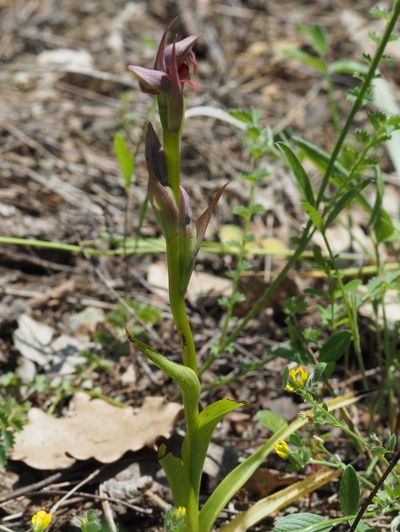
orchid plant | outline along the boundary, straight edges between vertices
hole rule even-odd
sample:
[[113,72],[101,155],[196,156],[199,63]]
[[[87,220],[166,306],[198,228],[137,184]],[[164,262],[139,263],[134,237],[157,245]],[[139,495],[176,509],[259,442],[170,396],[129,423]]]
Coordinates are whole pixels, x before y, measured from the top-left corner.
[[[195,344],[185,304],[185,297],[196,259],[210,219],[224,188],[217,191],[210,204],[196,220],[193,216],[190,197],[180,183],[181,144],[185,110],[184,87],[198,88],[191,76],[196,76],[197,66],[193,48],[199,36],[195,34],[167,45],[168,35],[176,19],[168,24],[161,39],[152,69],[135,66],[128,67],[138,80],[142,91],[156,96],[161,127],[160,139],[151,123],[146,126],[145,150],[148,173],[148,194],[156,220],[165,238],[168,268],[169,298],[173,317],[180,336],[182,348],[182,363],[175,362],[156,351],[128,331],[129,340],[147,357],[177,383],[181,390],[186,424],[186,433],[179,456],[175,456],[162,444],[159,449],[159,459],[167,477],[172,492],[173,506],[166,516],[165,525],[168,531],[210,532],[224,507],[273,450],[281,457],[290,456],[290,448],[285,441],[312,418],[313,410],[291,423],[280,426],[268,440],[227,475],[200,508],[200,484],[207,451],[214,429],[227,413],[242,406],[243,403],[227,399],[217,401],[200,410],[201,389]],[[400,12],[400,2],[396,1],[384,34],[373,59],[369,61],[369,68],[330,158],[317,195],[300,163],[288,147],[281,142],[278,146],[286,158],[304,196],[307,200],[302,203],[309,220],[298,243],[298,247],[284,268],[246,317],[220,346],[221,350],[234,340],[274,291],[305,248],[315,230],[323,232],[322,219],[319,209],[339,154],[356,114],[361,107]],[[302,368],[290,370],[286,376],[286,390],[297,393],[311,383],[318,381],[317,371],[311,376]],[[332,410],[342,408],[354,402],[354,394],[349,394],[324,403],[324,411],[328,415]],[[339,201],[328,218],[327,225],[360,190],[355,189],[349,199]],[[245,530],[233,524],[225,530]]]
[[175,510],[169,517],[170,522],[174,521],[173,517],[177,512],[184,531],[209,530],[199,524],[199,503],[200,485],[204,462],[213,430],[224,415],[243,404],[230,400],[217,401],[199,412],[200,384],[197,374],[197,361],[195,345],[185,305],[185,296],[199,249],[212,214],[224,188],[217,191],[209,206],[197,219],[193,218],[190,197],[180,183],[181,143],[185,111],[184,84],[196,89],[198,84],[189,76],[197,74],[197,66],[193,48],[199,35],[192,35],[167,46],[167,38],[174,21],[168,25],[161,39],[153,69],[130,65],[129,70],[138,78],[141,90],[156,96],[162,130],[162,143],[159,139],[152,124],[148,123],[145,144],[146,159],[149,177],[148,184],[148,195],[158,224],[165,238],[168,265],[169,297],[172,312],[182,343],[182,364],[175,363],[155,351],[138,339],[128,334],[131,341],[154,363],[176,381],[182,392],[187,430],[180,457],[173,456],[163,445],[159,450],[160,461],[166,473],[172,492]]

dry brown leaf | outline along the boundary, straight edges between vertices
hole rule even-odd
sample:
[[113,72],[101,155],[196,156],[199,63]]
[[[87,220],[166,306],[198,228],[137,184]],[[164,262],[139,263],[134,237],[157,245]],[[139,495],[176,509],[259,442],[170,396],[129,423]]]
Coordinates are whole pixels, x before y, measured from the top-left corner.
[[298,479],[298,475],[283,475],[282,472],[264,468],[263,468],[257,470],[244,485],[244,489],[248,492],[259,497],[265,497],[267,496],[278,488],[294,483]]
[[103,463],[109,463],[117,460],[127,451],[136,451],[146,446],[153,446],[157,437],[168,437],[174,425],[176,418],[182,407],[177,403],[168,403],[161,397],[146,397],[141,408],[117,408],[100,399],[91,400],[87,394],[77,393],[72,398],[73,414],[60,418],[56,418],[36,408],[32,408],[28,414],[28,422],[22,431],[17,436],[12,456],[13,460],[20,460],[37,469],[62,469],[71,466],[75,461],[93,458]]
[[[187,292],[187,298],[193,306],[206,299],[213,299],[217,300],[220,297],[229,295],[231,291],[232,281],[229,279],[204,272],[198,272],[194,271],[189,284]],[[155,292],[161,296],[165,296],[168,292],[168,273],[166,261],[159,261],[154,263],[149,266],[147,280]]]

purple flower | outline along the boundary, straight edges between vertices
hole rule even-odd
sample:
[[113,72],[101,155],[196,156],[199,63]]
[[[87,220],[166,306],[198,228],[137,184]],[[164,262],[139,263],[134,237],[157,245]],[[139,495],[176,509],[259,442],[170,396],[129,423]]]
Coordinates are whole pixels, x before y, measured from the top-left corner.
[[176,19],[175,17],[168,25],[162,36],[158,49],[153,69],[130,65],[128,68],[138,79],[142,91],[148,93],[155,95],[164,94],[169,94],[174,86],[179,85],[181,87],[183,83],[187,83],[193,88],[197,88],[197,84],[190,78],[190,69],[192,68],[193,74],[197,75],[197,65],[194,53],[192,49],[199,36],[197,35],[192,35],[167,46],[167,37],[170,30]]

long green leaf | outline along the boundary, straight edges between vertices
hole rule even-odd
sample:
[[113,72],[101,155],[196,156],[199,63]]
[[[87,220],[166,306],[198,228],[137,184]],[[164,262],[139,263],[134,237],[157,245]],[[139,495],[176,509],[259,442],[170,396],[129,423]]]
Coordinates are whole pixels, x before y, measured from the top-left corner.
[[368,178],[352,188],[341,197],[338,201],[334,203],[333,207],[329,213],[325,223],[326,228],[327,227],[336,220],[339,214],[354,200],[358,197],[360,197],[360,192],[367,186],[372,182]]
[[[297,136],[294,136],[290,139],[301,149],[304,154],[314,165],[321,173],[325,173],[328,167],[330,156],[326,151],[310,142]],[[332,182],[337,186],[342,186],[347,184],[347,180],[350,172],[340,163],[336,161],[334,167],[332,175]],[[364,196],[358,192],[355,197],[357,201],[365,211],[370,215],[373,211],[372,207]]]
[[291,148],[282,142],[278,142],[277,146],[286,159],[292,171],[303,194],[305,198],[309,204],[314,205],[315,201],[313,190],[307,174],[304,169],[302,165],[294,153]]
[[[201,510],[200,515],[200,530],[203,532],[209,532],[220,513],[229,501],[246,482],[264,461],[273,449],[274,444],[281,440],[285,440],[307,423],[307,414],[311,416],[311,409],[304,416],[295,420],[287,426],[279,430],[251,455],[240,464],[223,479],[208,499]],[[354,403],[357,399],[352,393],[327,401],[328,410],[331,411],[348,405]]]
[[245,405],[245,403],[226,399],[222,399],[208,406],[200,412],[197,421],[198,424],[196,437],[192,443],[192,465],[193,485],[197,494],[199,491],[204,462],[206,457],[207,450],[214,430],[217,425],[223,418],[226,414]]
[[[303,480],[296,482],[285,488],[273,494],[258,501],[247,510],[237,515],[235,518],[222,528],[221,532],[244,532],[266,517],[279,510],[289,505],[331,481],[339,475],[339,471],[322,470],[308,476]],[[303,527],[299,530],[303,532]]]

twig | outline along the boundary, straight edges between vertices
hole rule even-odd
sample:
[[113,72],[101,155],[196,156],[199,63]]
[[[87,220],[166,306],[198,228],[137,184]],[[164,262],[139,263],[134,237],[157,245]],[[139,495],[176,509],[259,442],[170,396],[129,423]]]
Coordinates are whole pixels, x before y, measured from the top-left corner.
[[13,500],[20,497],[46,486],[61,478],[62,474],[58,472],[38,482],[29,485],[21,487],[15,490],[0,497],[0,504],[8,501],[9,500]]
[[[110,502],[121,505],[133,510],[139,513],[148,514],[152,513],[152,509],[147,509],[125,501],[105,495],[99,495],[80,491],[76,491],[75,494],[78,496],[89,499],[100,500],[107,500]],[[64,494],[69,493],[69,491],[60,489],[46,489],[30,495],[37,496],[44,495],[60,494]]]
[[[113,516],[110,503],[107,499],[103,499],[101,503],[102,505],[103,510],[105,519],[109,527],[111,532],[117,532],[117,529]],[[103,496],[104,494],[104,488],[102,484],[100,484],[99,489],[99,494]]]
[[89,482],[94,478],[100,473],[101,469],[97,469],[75,486],[53,505],[50,511],[50,514],[54,515],[61,504],[73,494],[82,486]]

